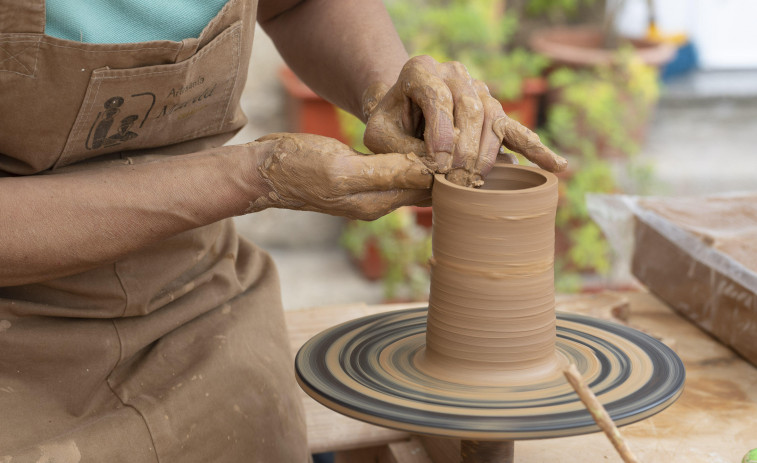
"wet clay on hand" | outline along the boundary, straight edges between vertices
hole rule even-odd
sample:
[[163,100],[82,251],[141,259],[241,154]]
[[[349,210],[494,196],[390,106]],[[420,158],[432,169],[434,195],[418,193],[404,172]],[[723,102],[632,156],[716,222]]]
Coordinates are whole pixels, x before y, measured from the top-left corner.
[[367,120],[364,142],[368,148],[377,153],[395,152],[416,153],[433,172],[446,174],[448,180],[459,185],[479,187],[497,159],[499,148],[502,144],[524,156],[546,170],[559,171],[567,167],[567,162],[543,145],[536,134],[506,116],[500,103],[491,96],[485,84],[472,78],[462,64],[454,62],[438,63],[428,56],[420,56],[409,60],[401,72],[398,82],[387,90],[385,85],[375,84],[369,87],[363,95],[363,112]]
[[258,211],[271,207],[313,211],[366,220],[375,219],[400,206],[416,204],[428,199],[433,178],[431,171],[413,153],[401,154],[394,153],[375,155],[366,155],[353,150],[339,141],[326,137],[308,134],[277,133],[265,136],[247,146],[259,154],[256,172],[265,186],[261,195],[251,203],[246,213]]
[[567,160],[554,153],[552,150],[542,143],[538,135],[516,121],[506,116],[495,121],[493,129],[501,140],[503,145],[508,149],[517,153],[521,154],[541,168],[551,172],[559,172],[564,171],[567,167]]
[[481,190],[456,185],[437,174],[433,191],[434,220],[432,241],[433,252],[425,353],[417,365],[433,377],[474,384],[525,384],[541,376],[554,373],[559,363],[555,350],[554,274],[553,269],[554,243],[554,223],[557,201],[557,181],[555,177],[536,168],[497,164]]

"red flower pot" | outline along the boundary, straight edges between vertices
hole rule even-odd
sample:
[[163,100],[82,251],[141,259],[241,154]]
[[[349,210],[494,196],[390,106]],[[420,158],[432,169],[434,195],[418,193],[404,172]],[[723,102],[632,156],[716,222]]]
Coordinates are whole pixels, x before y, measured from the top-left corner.
[[512,118],[517,120],[523,125],[533,130],[535,129],[538,123],[538,114],[541,96],[546,93],[548,86],[547,80],[542,77],[533,77],[524,79],[524,81],[521,99],[515,100],[499,100],[506,114]]
[[356,259],[356,263],[364,277],[369,280],[374,281],[381,279],[383,277],[386,270],[386,265],[376,242],[372,240],[366,243],[363,255],[360,259]]
[[287,95],[287,112],[289,123],[289,130],[298,133],[310,133],[334,138],[344,143],[348,143],[341,130],[337,112],[334,105],[323,99],[306,86],[288,67],[283,67],[279,72],[279,77]]
[[432,207],[411,206],[415,216],[415,220],[416,224],[424,227],[430,229],[432,225]]

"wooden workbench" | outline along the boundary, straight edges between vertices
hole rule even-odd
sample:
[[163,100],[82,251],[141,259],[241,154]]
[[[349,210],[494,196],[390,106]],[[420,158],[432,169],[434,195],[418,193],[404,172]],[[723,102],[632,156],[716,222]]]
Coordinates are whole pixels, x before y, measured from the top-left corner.
[[[757,447],[757,369],[680,316],[650,294],[641,292],[627,292],[557,297],[557,310],[577,312],[608,318],[611,312],[627,317],[627,324],[657,337],[674,349],[685,364],[687,377],[683,395],[671,407],[650,419],[620,428],[640,462],[738,463],[747,451]],[[396,463],[409,462],[459,462],[459,441],[414,437],[404,432],[381,428],[339,415],[322,406],[303,393],[307,419],[309,444],[313,453],[337,451],[337,462],[358,462],[363,461]],[[530,441],[518,441],[515,445],[515,461],[519,463],[552,462],[623,462],[602,433],[589,435]],[[338,323],[366,315],[419,305],[379,305],[354,304],[286,312],[294,352],[313,335]]]

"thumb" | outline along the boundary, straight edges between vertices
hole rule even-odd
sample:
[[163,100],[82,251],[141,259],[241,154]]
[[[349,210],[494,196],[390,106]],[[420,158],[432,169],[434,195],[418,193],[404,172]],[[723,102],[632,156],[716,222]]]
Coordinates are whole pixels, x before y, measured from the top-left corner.
[[346,183],[345,189],[353,193],[368,191],[384,191],[400,189],[429,189],[433,182],[433,172],[413,153],[402,154],[396,153],[385,153],[387,154],[359,155],[350,156],[345,159],[341,176]]

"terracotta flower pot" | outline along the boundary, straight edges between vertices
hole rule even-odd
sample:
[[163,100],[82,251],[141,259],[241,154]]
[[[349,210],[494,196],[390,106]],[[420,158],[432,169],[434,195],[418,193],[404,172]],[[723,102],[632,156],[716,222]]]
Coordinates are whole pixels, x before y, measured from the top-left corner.
[[[602,30],[594,27],[561,27],[549,28],[536,31],[530,37],[529,44],[532,50],[548,57],[554,65],[561,65],[573,67],[587,67],[611,63],[615,50],[603,48],[603,41],[604,37]],[[654,42],[640,39],[627,39],[635,48],[637,54],[645,64],[659,68],[671,60],[676,53],[676,49],[672,44]]]
[[298,133],[310,133],[334,138],[346,144],[347,140],[342,132],[336,109],[333,105],[316,94],[309,88],[287,67],[282,67],[279,72],[279,77],[287,95],[287,114],[289,122],[289,130]]
[[379,280],[384,276],[386,269],[386,265],[375,240],[371,240],[366,243],[363,255],[360,259],[354,259],[357,266],[365,278],[371,281],[375,281]]
[[419,225],[428,229],[430,229],[432,225],[432,207],[411,206],[415,217],[415,222]]
[[506,114],[515,119],[525,126],[531,129],[535,129],[538,123],[538,114],[541,96],[546,93],[548,86],[546,79],[542,77],[531,77],[524,80],[523,88],[521,98],[517,100],[499,100]]

